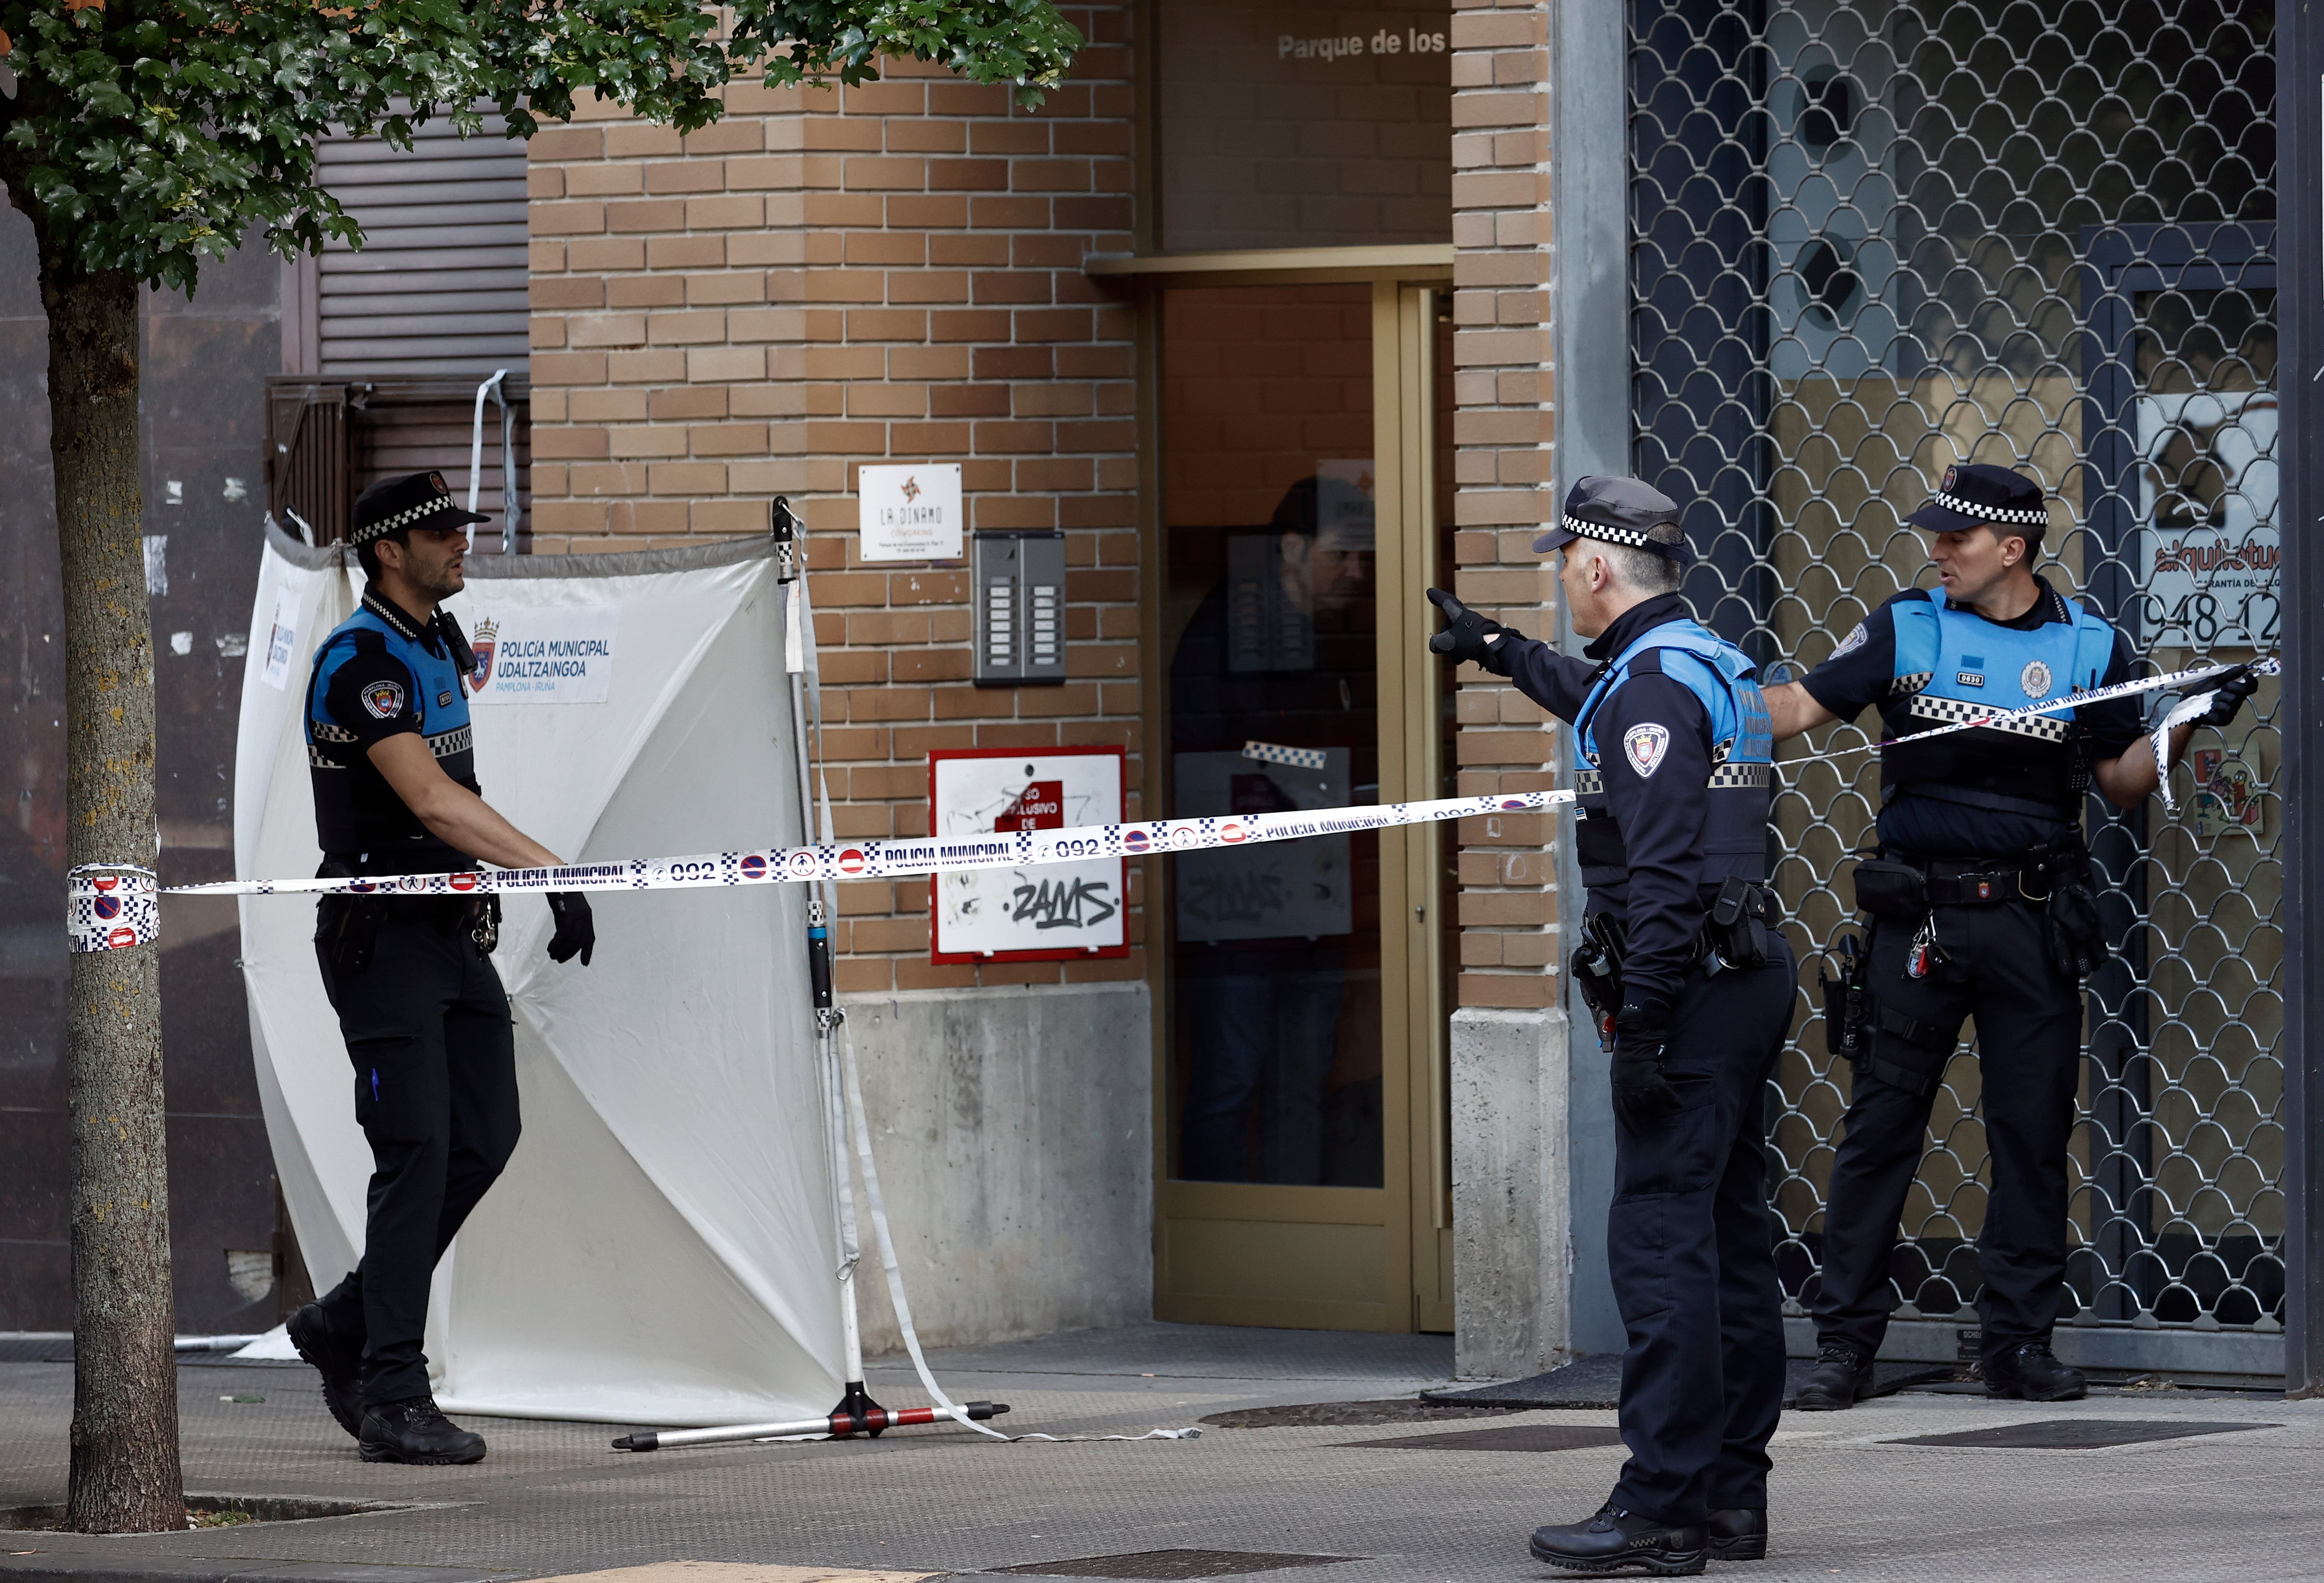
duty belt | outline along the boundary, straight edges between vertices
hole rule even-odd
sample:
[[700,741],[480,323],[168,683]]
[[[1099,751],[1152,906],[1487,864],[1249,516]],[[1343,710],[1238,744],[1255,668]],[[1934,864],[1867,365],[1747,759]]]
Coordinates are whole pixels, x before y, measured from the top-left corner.
[[[1734,876],[1724,882],[1707,907],[1703,923],[1681,967],[1687,975],[1707,963],[1711,974],[1731,968],[1755,969],[1768,964],[1776,939],[1779,903],[1771,886]],[[1609,912],[1585,912],[1582,940],[1569,962],[1570,974],[1591,1011],[1602,1040],[1611,1038],[1613,1019],[1622,1002],[1622,973],[1628,953],[1627,921]]]
[[2039,903],[2047,900],[2057,875],[2050,858],[2042,858],[2032,863],[1997,867],[1965,863],[1904,859],[1923,870],[1929,905],[1975,905],[2022,901]]

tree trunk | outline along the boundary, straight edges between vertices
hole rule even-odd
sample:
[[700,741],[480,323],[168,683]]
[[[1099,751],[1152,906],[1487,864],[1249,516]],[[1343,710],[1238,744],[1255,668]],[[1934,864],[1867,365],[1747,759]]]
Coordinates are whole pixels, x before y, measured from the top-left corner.
[[[184,1528],[169,1227],[158,944],[71,956],[68,1023],[76,1374],[67,1526],[84,1532],[155,1532]],[[136,281],[122,272],[86,274],[41,227],[42,291],[49,324],[51,444],[66,613],[69,864],[155,863],[153,656],[144,568],[139,432],[139,299]]]

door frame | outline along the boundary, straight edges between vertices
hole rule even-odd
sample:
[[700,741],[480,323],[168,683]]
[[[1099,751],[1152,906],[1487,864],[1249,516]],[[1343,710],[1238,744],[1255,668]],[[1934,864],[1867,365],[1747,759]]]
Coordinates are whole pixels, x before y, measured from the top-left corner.
[[[1155,1317],[1165,1321],[1379,1331],[1452,1329],[1448,1091],[1443,931],[1418,909],[1435,906],[1437,866],[1447,832],[1434,824],[1380,832],[1383,1188],[1173,1181],[1168,1171],[1167,1095],[1175,1032],[1168,986],[1170,880],[1166,863],[1150,865],[1144,884],[1148,977],[1153,1005]],[[1443,665],[1422,663],[1432,620],[1421,593],[1435,578],[1434,351],[1439,299],[1451,293],[1452,247],[1331,249],[1089,261],[1092,275],[1131,276],[1139,291],[1140,522],[1146,741],[1143,818],[1159,803],[1170,736],[1161,611],[1167,574],[1161,497],[1161,291],[1171,286],[1370,282],[1372,300],[1377,643],[1381,801],[1431,795],[1443,771],[1436,721],[1446,684]],[[1321,1259],[1344,1258],[1377,1244],[1379,1282],[1312,1299],[1172,1291],[1168,1239],[1173,1224],[1343,1227],[1339,1237],[1317,1237]]]
[[[1396,528],[1392,540],[1382,511],[1375,543],[1395,545],[1395,566],[1376,555],[1380,607],[1378,619],[1382,802],[1424,801],[1442,795],[1444,741],[1438,722],[1451,678],[1426,646],[1436,623],[1424,593],[1439,577],[1437,424],[1450,416],[1438,411],[1437,339],[1452,333],[1436,311],[1450,287],[1405,282],[1375,284],[1375,392],[1394,388],[1394,402],[1375,401],[1377,498],[1396,503]],[[1443,920],[1429,910],[1452,903],[1439,883],[1443,850],[1454,833],[1434,822],[1382,831],[1383,1015],[1387,1027],[1404,1029],[1406,1078],[1406,1213],[1413,1330],[1453,1330],[1452,1248],[1447,980]],[[1393,911],[1405,947],[1392,958],[1385,924]],[[1389,974],[1386,964],[1400,958],[1405,972]]]

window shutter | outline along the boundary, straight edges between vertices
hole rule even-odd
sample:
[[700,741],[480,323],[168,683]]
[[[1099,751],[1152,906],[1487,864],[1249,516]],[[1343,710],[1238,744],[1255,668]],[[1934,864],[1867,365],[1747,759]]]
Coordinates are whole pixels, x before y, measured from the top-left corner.
[[375,138],[327,140],[320,148],[320,180],[363,227],[366,242],[359,252],[335,240],[319,258],[319,371],[327,375],[490,375],[496,367],[529,374],[526,145],[505,138],[502,118],[488,115],[483,134],[463,141],[443,122],[431,122],[419,131],[409,153]]

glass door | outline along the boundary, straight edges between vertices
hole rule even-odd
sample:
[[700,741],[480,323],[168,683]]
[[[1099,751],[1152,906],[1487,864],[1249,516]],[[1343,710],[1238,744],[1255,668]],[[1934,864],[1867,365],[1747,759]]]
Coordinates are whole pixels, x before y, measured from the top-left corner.
[[[1365,804],[1406,796],[1434,771],[1412,764],[1410,718],[1435,719],[1434,700],[1412,695],[1409,543],[1437,519],[1432,491],[1410,494],[1405,363],[1417,351],[1433,371],[1422,293],[1358,282],[1171,287],[1159,304],[1167,765],[1158,792],[1176,818]],[[1405,1330],[1419,1322],[1415,1253],[1429,1275],[1430,1319],[1439,1318],[1436,1207],[1413,1203],[1416,1116],[1434,1126],[1443,1106],[1414,1069],[1441,1067],[1442,1020],[1416,1002],[1413,964],[1423,964],[1429,1007],[1437,995],[1434,833],[1369,832],[1238,850],[1173,856],[1157,920],[1165,935],[1157,1317],[1196,1321]],[[1414,1247],[1415,1223],[1432,1228],[1425,1248]],[[1443,1152],[1423,1140],[1426,1172]]]

